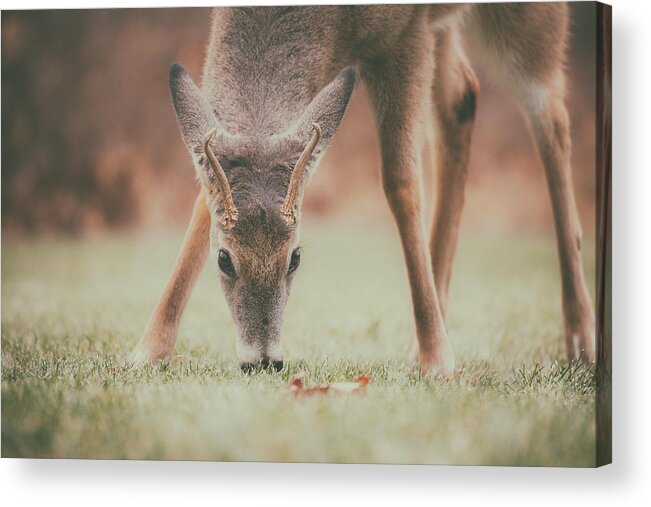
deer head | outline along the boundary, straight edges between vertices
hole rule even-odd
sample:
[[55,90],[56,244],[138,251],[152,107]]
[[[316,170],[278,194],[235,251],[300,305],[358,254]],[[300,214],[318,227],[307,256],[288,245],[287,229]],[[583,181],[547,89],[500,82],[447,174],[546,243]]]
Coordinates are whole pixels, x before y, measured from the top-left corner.
[[355,71],[351,68],[345,69],[315,97],[298,120],[286,130],[272,135],[243,137],[229,133],[222,128],[211,105],[181,65],[175,64],[170,68],[170,88],[179,127],[191,155],[197,176],[204,189],[211,216],[211,250],[225,297],[238,331],[237,344],[238,355],[242,369],[253,369],[259,364],[272,366],[277,370],[282,368],[281,334],[285,308],[293,280],[300,263],[299,231],[302,201],[306,184],[340,124],[350,98],[355,80]]

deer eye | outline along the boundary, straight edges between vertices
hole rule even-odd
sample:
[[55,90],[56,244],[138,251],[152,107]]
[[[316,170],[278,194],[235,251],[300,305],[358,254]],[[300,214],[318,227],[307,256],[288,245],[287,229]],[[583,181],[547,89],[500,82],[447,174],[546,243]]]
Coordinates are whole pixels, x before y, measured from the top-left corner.
[[295,248],[292,253],[288,271],[288,275],[294,272],[298,267],[300,263],[300,248]]
[[234,278],[236,275],[235,269],[232,262],[231,258],[228,252],[222,249],[220,249],[218,253],[218,265],[222,272],[223,272],[229,276]]

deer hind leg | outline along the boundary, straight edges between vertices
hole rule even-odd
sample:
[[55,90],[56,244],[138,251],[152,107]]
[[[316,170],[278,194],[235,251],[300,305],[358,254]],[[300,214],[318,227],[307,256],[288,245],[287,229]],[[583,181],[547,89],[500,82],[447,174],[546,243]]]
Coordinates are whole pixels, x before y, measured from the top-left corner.
[[477,79],[468,62],[460,42],[456,29],[452,29],[438,35],[435,54],[436,68],[432,89],[433,117],[436,137],[435,144],[438,179],[437,184],[437,195],[430,239],[430,246],[433,269],[441,312],[445,319],[452,267],[458,241],[459,227],[464,201],[464,196],[472,130],[479,87]]
[[205,263],[209,250],[210,216],[203,191],[200,191],[195,203],[191,220],[173,270],[162,295],[151,316],[143,336],[130,357],[131,361],[135,363],[157,363],[170,358],[176,342],[180,320],[190,296],[192,290]]
[[426,374],[432,372],[447,376],[454,372],[454,359],[438,304],[422,213],[421,160],[424,137],[420,120],[428,102],[427,91],[430,87],[432,74],[431,49],[428,56],[426,73],[414,60],[415,54],[411,52],[411,59],[396,56],[385,60],[381,66],[375,67],[369,66],[363,69],[376,116],[382,147],[382,175],[384,191],[398,228],[408,273],[416,325],[421,373]]
[[[568,28],[568,6],[563,3],[528,3],[524,4],[478,4],[470,21],[469,39],[484,60],[491,63],[486,69],[493,72],[494,78],[515,97],[523,111],[544,166],[553,211],[562,281],[562,301],[567,355],[571,359],[581,358],[588,361],[594,361],[594,345],[595,323],[593,307],[584,276],[581,255],[581,228],[574,194],[571,170],[571,147],[568,112],[565,103],[565,79],[563,64]],[[496,37],[495,34],[509,34],[509,37]]]
[[555,78],[550,85],[541,88],[537,85],[529,87],[523,95],[523,108],[545,169],[547,182],[553,210],[562,280],[562,300],[564,319],[564,328],[567,354],[569,359],[582,359],[590,362],[594,361],[594,344],[595,324],[594,313],[583,270],[581,255],[582,234],[573,187],[570,158],[571,150],[568,113],[564,101],[564,73],[559,69]]

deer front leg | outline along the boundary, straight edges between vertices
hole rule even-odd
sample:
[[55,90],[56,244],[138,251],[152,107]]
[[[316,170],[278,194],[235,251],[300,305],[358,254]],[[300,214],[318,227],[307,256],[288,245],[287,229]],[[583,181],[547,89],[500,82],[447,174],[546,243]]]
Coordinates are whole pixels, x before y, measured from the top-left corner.
[[417,160],[415,146],[402,146],[396,150],[383,151],[383,182],[384,190],[399,231],[410,283],[418,343],[418,355],[422,374],[426,374],[432,371],[445,376],[450,376],[454,370],[454,360],[440,309],[431,266],[431,259],[425,235],[425,229],[421,209],[421,201],[418,177],[416,173]]
[[[418,355],[422,374],[435,373],[450,377],[454,370],[454,358],[447,336],[437,297],[422,213],[421,180],[422,175],[421,156],[423,139],[419,117],[426,104],[421,90],[429,88],[429,79],[419,83],[418,76],[424,76],[416,69],[400,68],[405,60],[392,62],[397,66],[389,71],[396,78],[388,80],[384,74],[375,79],[371,73],[368,79],[371,97],[374,103],[382,145],[382,173],[384,190],[399,231],[410,284],[418,343]],[[411,83],[403,82],[410,77],[415,80]],[[431,72],[426,77],[431,78]]]
[[203,191],[200,191],[195,203],[191,220],[179,254],[175,263],[173,270],[162,295],[152,314],[145,331],[144,335],[130,356],[131,361],[135,363],[146,363],[155,364],[170,358],[176,342],[180,320],[190,296],[192,290],[205,263],[209,250],[210,216]]

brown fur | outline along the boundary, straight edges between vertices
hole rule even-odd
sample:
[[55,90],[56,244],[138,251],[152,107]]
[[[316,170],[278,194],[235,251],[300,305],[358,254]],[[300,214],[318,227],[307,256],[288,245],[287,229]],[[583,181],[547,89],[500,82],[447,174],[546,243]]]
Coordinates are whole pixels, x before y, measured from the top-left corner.
[[[310,162],[303,186],[326,149],[345,111],[354,79],[352,72],[339,70],[353,64],[367,85],[381,139],[383,186],[401,238],[412,294],[421,371],[450,375],[454,370],[454,360],[444,323],[452,267],[458,236],[472,127],[479,86],[462,48],[462,35],[484,61],[498,83],[504,85],[524,111],[545,168],[554,212],[561,270],[567,356],[593,360],[594,316],[583,273],[580,255],[580,228],[571,180],[569,122],[564,100],[564,58],[567,35],[567,7],[564,3],[524,4],[331,6],[215,9],[201,92],[179,66],[171,72],[171,87],[179,124],[205,192],[207,208],[198,200],[188,234],[167,288],[134,355],[155,362],[171,355],[180,316],[207,251],[208,216],[212,216],[211,241],[214,250],[228,248],[237,264],[238,278],[220,278],[240,335],[242,362],[280,360],[279,335],[292,277],[286,270],[299,237],[300,197],[296,227],[282,225],[279,211],[294,164],[311,135],[311,123],[318,122],[324,133]],[[221,133],[215,145],[242,216],[231,234],[219,228],[219,217],[224,209],[196,140],[217,124]],[[439,165],[438,199],[428,245],[422,211],[422,155],[428,144],[428,128],[433,126],[436,133],[435,151]]]

